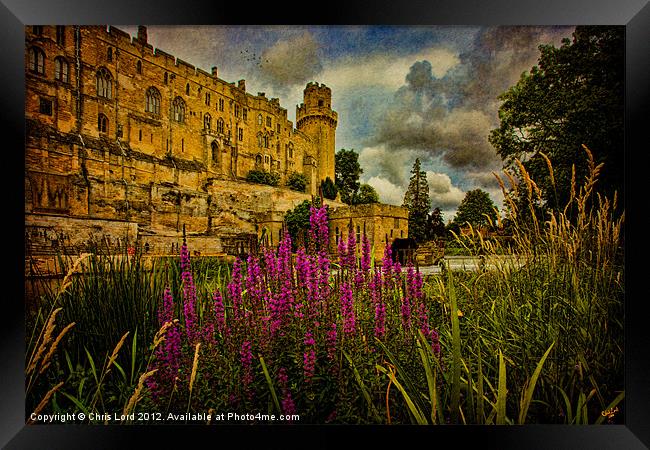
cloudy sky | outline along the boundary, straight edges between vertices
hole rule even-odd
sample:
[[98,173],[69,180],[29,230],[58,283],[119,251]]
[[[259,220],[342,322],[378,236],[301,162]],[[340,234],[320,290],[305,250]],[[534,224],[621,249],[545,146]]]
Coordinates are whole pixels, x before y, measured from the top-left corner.
[[[517,82],[522,72],[527,71],[538,61],[540,43],[559,46],[562,38],[570,38],[574,27],[537,27],[377,26],[148,26],[148,39],[153,46],[206,70],[217,65],[220,78],[232,83],[243,78],[250,93],[265,92],[268,97],[278,97],[295,126],[295,108],[302,100],[302,91],[309,80],[323,83],[332,88],[332,105],[339,115],[336,149],[353,149],[358,152],[363,173],[360,179],[376,188],[382,202],[401,205],[415,159],[419,157],[428,178],[432,207],[441,207],[446,222],[453,219],[458,206],[467,191],[477,188],[487,191],[498,206],[502,207],[502,195],[491,172],[501,170],[501,161],[487,140],[490,129],[498,127],[498,95]],[[137,26],[116,26],[135,36]]]

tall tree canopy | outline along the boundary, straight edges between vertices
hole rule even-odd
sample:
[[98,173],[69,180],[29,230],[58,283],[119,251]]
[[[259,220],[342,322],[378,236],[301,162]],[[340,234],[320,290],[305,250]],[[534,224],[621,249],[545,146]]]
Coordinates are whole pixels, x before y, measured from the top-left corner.
[[480,189],[476,189],[468,191],[458,208],[454,219],[451,225],[455,228],[464,227],[468,222],[472,227],[477,228],[488,226],[490,222],[488,218],[494,223],[497,217],[496,215],[495,206],[488,193]]
[[374,188],[368,184],[364,183],[360,185],[358,193],[354,196],[353,200],[353,204],[362,204],[379,203],[379,198],[378,194]]
[[[499,111],[500,127],[491,131],[489,140],[503,160],[505,168],[514,166],[514,158],[519,159],[543,192],[547,207],[563,207],[570,197],[572,165],[576,165],[576,180],[579,185],[587,173],[586,154],[582,147],[583,143],[589,148],[597,163],[605,163],[596,189],[610,196],[615,189],[622,195],[623,176],[624,60],[624,26],[577,26],[572,41],[564,39],[561,46],[541,45],[538,65],[522,75],[519,82],[499,97],[503,102]],[[555,189],[552,184],[548,166],[540,151],[548,157],[554,169]]]
[[428,238],[428,217],[431,204],[429,193],[429,187],[425,171],[421,170],[421,165],[418,157],[415,162],[412,169],[409,185],[405,194],[402,206],[408,209],[409,213],[409,237],[413,238],[418,242],[422,242]]
[[335,156],[335,183],[341,196],[341,201],[347,204],[352,204],[354,197],[357,193],[360,187],[359,177],[363,172],[358,161],[358,154],[353,150],[340,149]]

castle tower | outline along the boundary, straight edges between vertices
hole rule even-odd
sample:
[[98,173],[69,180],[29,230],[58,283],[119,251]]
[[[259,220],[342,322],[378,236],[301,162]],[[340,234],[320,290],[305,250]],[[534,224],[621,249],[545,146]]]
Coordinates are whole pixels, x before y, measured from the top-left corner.
[[322,84],[315,82],[309,82],[304,91],[304,103],[296,107],[296,128],[311,138],[316,146],[317,154],[313,155],[318,165],[318,171],[317,182],[319,183],[327,177],[334,181],[335,177],[335,133],[338,117],[336,112],[331,109],[331,89]]

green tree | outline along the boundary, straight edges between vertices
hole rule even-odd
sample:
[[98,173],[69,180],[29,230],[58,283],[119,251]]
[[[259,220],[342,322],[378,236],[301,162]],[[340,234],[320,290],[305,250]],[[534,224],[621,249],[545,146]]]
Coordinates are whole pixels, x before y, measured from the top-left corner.
[[355,194],[359,191],[360,185],[359,179],[363,171],[358,161],[358,154],[353,150],[340,149],[335,156],[335,183],[341,195],[341,200],[347,204],[352,204]]
[[435,238],[440,238],[446,236],[446,229],[444,221],[443,214],[439,207],[435,207],[428,217],[428,238],[432,239]]
[[291,172],[287,178],[286,185],[288,187],[292,190],[301,192],[305,192],[307,184],[307,178],[303,174],[296,172]]
[[428,216],[431,205],[429,194],[429,188],[425,170],[421,170],[421,165],[418,157],[412,167],[410,182],[404,197],[402,206],[408,209],[409,213],[409,237],[413,238],[418,242],[424,242],[428,237]]
[[491,219],[493,224],[497,218],[495,206],[488,193],[480,189],[476,189],[467,192],[464,198],[459,206],[455,217],[452,223],[452,227],[456,230],[461,227],[465,226],[468,222],[475,228],[480,228],[489,225]]
[[322,192],[324,197],[330,200],[335,200],[338,194],[338,190],[335,184],[330,177],[326,177],[321,184]]
[[377,191],[370,185],[365,183],[361,184],[358,192],[353,199],[353,204],[364,204],[379,203],[379,197]]
[[[299,204],[292,210],[287,211],[285,215],[285,221],[287,228],[292,240],[292,246],[295,251],[300,245],[308,246],[310,223],[310,209],[313,203],[307,200],[306,200]],[[317,196],[314,201],[314,206],[320,206],[320,200]]]
[[[538,65],[522,75],[517,83],[499,97],[503,102],[499,111],[500,127],[491,131],[489,140],[503,160],[505,168],[515,168],[515,158],[519,159],[543,193],[544,207],[563,208],[570,198],[572,165],[576,165],[576,182],[580,183],[587,173],[586,155],[581,145],[586,145],[592,153],[597,164],[604,163],[597,187],[608,196],[615,190],[623,194],[623,148],[624,88],[624,28],[620,26],[577,26],[572,41],[564,39],[561,46],[541,45]],[[553,180],[546,160],[540,153],[548,156],[553,168]]]

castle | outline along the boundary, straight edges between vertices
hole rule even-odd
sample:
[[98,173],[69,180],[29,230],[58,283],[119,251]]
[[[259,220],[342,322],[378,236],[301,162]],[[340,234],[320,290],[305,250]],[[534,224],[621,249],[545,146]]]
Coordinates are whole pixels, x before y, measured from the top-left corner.
[[[26,104],[26,157],[25,186],[26,242],[31,253],[50,254],[62,248],[81,248],[91,240],[103,239],[106,245],[121,247],[126,239],[140,242],[152,255],[177,252],[179,239],[185,234],[191,247],[205,254],[241,254],[253,240],[263,235],[275,246],[281,237],[284,214],[298,204],[319,194],[320,183],[328,177],[334,181],[335,141],[338,114],[332,109],[330,88],[320,83],[309,83],[304,90],[304,102],[296,107],[296,128],[277,99],[247,92],[245,79],[231,84],[219,78],[217,66],[209,73],[148,44],[146,27],[139,26],[135,38],[112,26],[27,26],[25,30]],[[378,229],[372,241],[407,235],[407,212],[398,206],[376,205],[371,208],[354,208],[335,201],[328,201],[332,213],[357,229]],[[280,178],[279,187],[248,183],[245,178],[253,170],[263,170]],[[283,186],[291,173],[303,174],[308,184],[303,194]],[[330,232],[333,249],[339,233]]]

